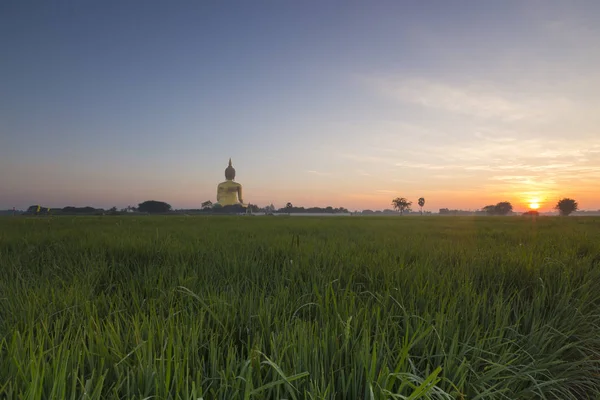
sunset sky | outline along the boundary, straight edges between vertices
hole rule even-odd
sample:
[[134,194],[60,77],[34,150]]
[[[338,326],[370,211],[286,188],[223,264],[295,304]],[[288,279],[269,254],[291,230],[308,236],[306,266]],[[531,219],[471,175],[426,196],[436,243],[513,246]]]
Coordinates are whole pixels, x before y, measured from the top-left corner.
[[174,208],[198,208],[204,200],[216,201],[216,185],[222,181],[230,156],[244,190],[244,201],[261,205],[342,206],[352,209],[389,209],[393,197],[426,198],[426,209],[436,211],[441,207],[471,209],[506,200],[522,211],[535,199],[546,212],[563,196],[577,199],[582,209],[600,209],[600,1],[446,1],[62,1],[5,0],[0,7],[0,209],[40,204],[52,207],[72,206],[123,207],[151,199],[169,202]]

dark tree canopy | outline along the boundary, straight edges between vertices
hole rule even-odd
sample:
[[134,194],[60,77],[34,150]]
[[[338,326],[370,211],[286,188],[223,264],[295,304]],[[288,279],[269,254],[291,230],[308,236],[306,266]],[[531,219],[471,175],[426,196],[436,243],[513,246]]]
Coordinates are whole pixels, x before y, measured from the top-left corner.
[[481,209],[489,215],[495,215],[496,211],[495,206],[493,205],[488,205],[482,208],[484,209]]
[[510,213],[513,209],[512,203],[504,201],[506,202],[500,202],[495,205],[488,205],[484,207],[483,206],[483,211],[487,213],[489,215],[506,215]]
[[396,198],[392,200],[392,203],[393,207],[399,211],[401,215],[406,211],[411,211],[411,208],[412,202],[407,200],[408,199],[401,197],[403,198]]
[[499,215],[506,215],[510,213],[513,209],[512,203],[504,201],[506,202],[501,202],[497,203],[495,207],[496,209],[496,213]]
[[171,211],[171,205],[167,203],[153,200],[149,200],[139,204],[137,209],[141,212],[154,213],[165,213]]
[[578,209],[578,203],[573,199],[568,198],[564,198],[560,200],[559,200],[555,207],[560,213],[561,215],[566,216],[570,215],[570,214]]

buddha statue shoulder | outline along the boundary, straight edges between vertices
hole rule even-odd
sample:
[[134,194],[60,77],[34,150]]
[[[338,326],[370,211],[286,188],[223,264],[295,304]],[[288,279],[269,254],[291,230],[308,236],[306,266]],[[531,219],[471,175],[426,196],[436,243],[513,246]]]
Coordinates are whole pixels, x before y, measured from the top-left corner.
[[233,168],[231,159],[229,159],[229,164],[225,171],[225,175],[226,181],[219,183],[217,189],[217,203],[222,206],[239,205],[245,206],[242,194],[242,186],[239,182],[234,182],[236,170]]

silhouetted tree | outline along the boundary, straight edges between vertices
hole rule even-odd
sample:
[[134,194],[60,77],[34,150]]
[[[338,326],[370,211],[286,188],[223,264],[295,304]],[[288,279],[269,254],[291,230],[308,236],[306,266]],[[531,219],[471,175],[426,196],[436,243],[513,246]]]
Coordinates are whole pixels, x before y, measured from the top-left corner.
[[504,201],[506,202],[501,202],[497,203],[495,207],[497,216],[498,215],[506,215],[510,213],[513,209],[512,203]]
[[138,204],[138,209],[140,212],[155,213],[163,213],[171,211],[171,205],[167,203],[153,200],[149,200],[142,203]]
[[393,207],[399,211],[402,216],[404,212],[405,211],[409,211],[411,210],[410,206],[413,204],[405,198],[396,198],[392,200],[392,203]]
[[247,209],[252,213],[256,213],[260,211],[260,207],[258,205],[254,204],[248,204],[248,205]]
[[483,211],[487,213],[485,214],[491,215],[495,215],[496,213],[496,207],[493,205],[488,205],[482,208]]
[[557,209],[562,216],[567,216],[578,209],[578,203],[573,199],[567,198],[563,198],[556,203],[555,209]]
[[425,204],[425,199],[422,197],[418,199],[418,204],[420,208],[420,212],[422,216],[423,211],[423,207]]
[[539,212],[536,210],[530,210],[528,211],[523,213],[523,216],[528,216],[535,217],[539,216]]
[[513,209],[512,203],[504,201],[506,202],[500,202],[495,205],[489,205],[486,206],[481,209],[489,215],[506,215],[510,213]]
[[213,205],[212,201],[209,200],[204,202],[201,205],[202,209],[209,209],[213,207]]

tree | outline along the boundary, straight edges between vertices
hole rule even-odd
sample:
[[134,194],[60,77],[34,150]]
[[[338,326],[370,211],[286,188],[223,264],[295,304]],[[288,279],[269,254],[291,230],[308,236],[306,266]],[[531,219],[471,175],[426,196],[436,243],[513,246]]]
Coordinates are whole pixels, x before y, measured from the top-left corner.
[[399,211],[401,215],[406,211],[410,211],[411,210],[410,206],[413,204],[409,200],[408,202],[406,198],[396,198],[392,200],[392,203],[393,207]]
[[275,210],[275,206],[271,203],[270,205],[266,206],[264,210],[265,212],[265,214],[273,214]]
[[248,205],[247,209],[252,213],[258,213],[260,211],[260,207],[258,205],[252,204],[248,204]]
[[510,213],[513,209],[512,203],[504,201],[506,202],[501,202],[497,203],[495,207],[496,213],[498,215],[506,215]]
[[512,203],[504,201],[506,202],[500,202],[495,205],[489,205],[486,206],[481,209],[489,215],[506,215],[510,213],[513,209]]
[[493,205],[488,205],[482,208],[483,211],[487,213],[485,214],[491,215],[495,215],[496,213],[496,207]]
[[418,199],[418,204],[420,208],[420,212],[422,216],[423,211],[423,207],[425,204],[425,199],[422,197]]
[[562,216],[567,216],[578,209],[578,203],[573,199],[567,198],[563,198],[556,203],[555,209],[557,209]]
[[165,213],[171,211],[171,205],[167,203],[153,200],[149,200],[142,203],[138,204],[138,209],[140,212],[155,213]]
[[202,209],[209,209],[213,207],[213,205],[212,201],[209,200],[204,202],[201,205]]

